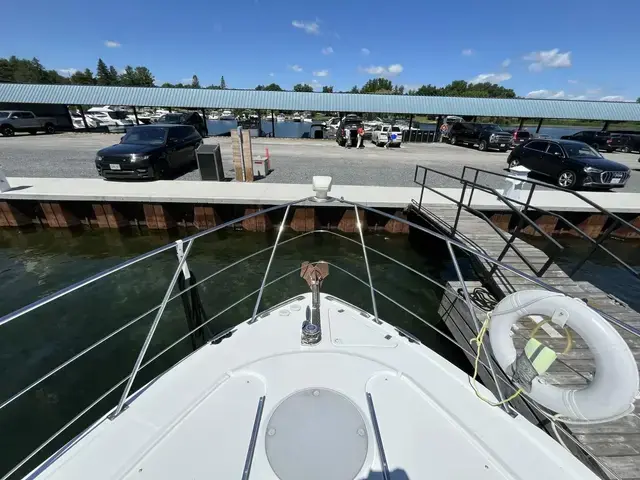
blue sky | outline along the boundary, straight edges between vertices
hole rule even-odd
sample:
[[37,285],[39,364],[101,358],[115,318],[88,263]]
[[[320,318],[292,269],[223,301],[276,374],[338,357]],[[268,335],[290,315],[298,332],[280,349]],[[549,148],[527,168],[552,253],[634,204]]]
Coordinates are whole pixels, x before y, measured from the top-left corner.
[[237,2],[193,0],[185,2],[131,0],[127,2],[62,0],[58,2],[3,1],[0,56],[38,57],[46,67],[66,72],[95,66],[98,56],[120,69],[129,64],[149,66],[158,83],[178,82],[197,74],[203,85],[218,83],[222,74],[230,88],[251,88],[274,81],[289,90],[294,84],[333,85],[340,91],[380,75],[411,88],[428,82],[440,86],[456,79],[473,80],[486,79],[514,89],[518,95],[561,98],[634,100],[640,95],[637,20],[640,16],[639,0],[623,0],[610,4],[597,0],[539,0],[535,2],[494,2],[469,0],[400,2],[380,1],[336,1],[242,0]]

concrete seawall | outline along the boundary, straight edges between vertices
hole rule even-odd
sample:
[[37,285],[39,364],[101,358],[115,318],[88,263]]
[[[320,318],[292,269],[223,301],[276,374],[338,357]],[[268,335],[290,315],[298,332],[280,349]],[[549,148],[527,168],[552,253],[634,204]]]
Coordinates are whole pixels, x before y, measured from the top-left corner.
[[[154,229],[168,229],[179,227],[209,228],[268,207],[302,199],[313,194],[310,184],[166,181],[150,182],[109,182],[99,179],[63,179],[14,177],[8,179],[11,189],[0,194],[0,227],[22,227],[34,224],[54,228],[88,227],[117,229],[132,226]],[[420,199],[420,187],[393,187],[334,185],[330,195],[402,217],[412,201]],[[605,228],[610,218],[570,194],[548,190],[536,190],[532,203],[538,207],[564,215],[594,238]],[[352,209],[339,202],[321,204],[305,201],[295,207],[288,222],[295,231],[306,231],[319,227],[353,231],[355,218]],[[584,196],[635,225],[640,225],[640,193],[589,192]],[[489,215],[495,224],[507,231],[516,217],[500,200],[485,192],[475,192],[471,206]],[[405,225],[367,211],[361,219],[368,230],[396,233],[409,232]],[[284,210],[280,209],[242,223],[242,229],[264,231],[281,222]],[[528,214],[548,233],[564,234],[562,225],[549,216]],[[424,205],[450,205],[449,201],[434,193],[425,190],[422,199]],[[438,190],[453,198],[460,198],[460,188],[443,188]],[[618,237],[635,238],[631,233],[620,230]]]

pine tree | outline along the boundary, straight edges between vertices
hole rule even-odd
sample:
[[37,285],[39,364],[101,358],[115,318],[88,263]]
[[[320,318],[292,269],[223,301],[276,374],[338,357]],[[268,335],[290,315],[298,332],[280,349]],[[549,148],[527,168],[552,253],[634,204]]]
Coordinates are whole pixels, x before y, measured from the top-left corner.
[[111,77],[109,69],[103,60],[100,57],[97,64],[96,77],[97,85],[111,85],[112,83]]
[[118,85],[119,83],[119,76],[117,71],[114,66],[110,66],[109,69],[109,77],[110,85]]
[[192,77],[191,87],[194,88],[201,88],[201,86],[198,78],[197,75],[194,74]]
[[226,89],[226,83],[224,77],[225,76],[221,76],[220,87],[220,89]]

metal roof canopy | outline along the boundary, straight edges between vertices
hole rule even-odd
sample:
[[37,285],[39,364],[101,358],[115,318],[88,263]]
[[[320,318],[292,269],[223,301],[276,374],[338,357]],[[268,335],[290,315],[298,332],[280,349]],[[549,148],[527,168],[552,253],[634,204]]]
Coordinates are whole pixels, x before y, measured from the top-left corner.
[[0,83],[0,102],[78,105],[113,105],[223,109],[245,109],[338,112],[357,112],[446,115],[604,120],[613,121],[640,121],[640,104],[628,102],[610,102],[563,100],[517,99],[498,99],[455,97],[331,93],[281,92],[246,90],[223,90],[164,88],[20,84]]

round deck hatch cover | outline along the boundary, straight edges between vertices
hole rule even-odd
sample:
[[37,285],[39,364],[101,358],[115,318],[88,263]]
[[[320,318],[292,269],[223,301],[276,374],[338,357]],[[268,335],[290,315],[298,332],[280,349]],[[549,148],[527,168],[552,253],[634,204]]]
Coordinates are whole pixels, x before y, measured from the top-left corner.
[[368,434],[365,421],[358,407],[345,396],[332,390],[320,388],[311,388],[296,392],[285,399],[273,412],[268,422],[265,432],[265,442],[267,458],[275,474],[282,480],[342,480],[353,479],[362,468],[366,458],[368,446]]

